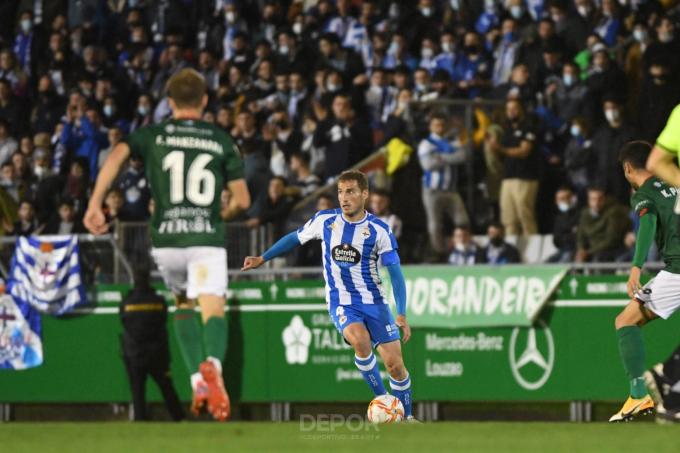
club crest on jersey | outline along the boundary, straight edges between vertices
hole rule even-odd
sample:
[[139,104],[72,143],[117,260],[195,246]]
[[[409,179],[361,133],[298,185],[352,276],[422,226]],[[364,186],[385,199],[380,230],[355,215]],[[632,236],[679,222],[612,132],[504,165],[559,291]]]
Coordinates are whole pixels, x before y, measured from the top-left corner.
[[360,252],[349,244],[340,244],[332,249],[332,257],[338,266],[345,268],[350,267],[357,264],[361,261],[361,256]]
[[368,227],[365,227],[362,231],[361,233],[364,238],[367,239],[370,235],[370,231]]

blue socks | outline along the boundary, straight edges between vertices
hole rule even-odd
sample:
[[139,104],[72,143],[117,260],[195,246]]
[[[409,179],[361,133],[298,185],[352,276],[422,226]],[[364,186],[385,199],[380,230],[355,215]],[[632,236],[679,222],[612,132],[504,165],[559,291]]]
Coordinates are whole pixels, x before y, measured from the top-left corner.
[[[355,364],[362,374],[365,380],[373,392],[376,397],[387,393],[384,386],[381,378],[377,360],[373,352],[369,356],[363,359],[355,354]],[[406,418],[412,415],[412,395],[410,374],[402,381],[398,381],[390,377],[390,386],[392,390],[392,394],[399,399],[404,407],[404,414]]]
[[355,355],[355,363],[358,369],[359,369],[365,380],[373,392],[375,396],[378,396],[387,393],[383,384],[375,355],[371,352],[369,356],[365,358],[362,358]]
[[402,403],[404,407],[404,414],[406,418],[412,415],[412,395],[410,375],[407,375],[405,379],[401,381],[398,381],[390,377],[390,386],[392,390],[392,394],[398,398]]

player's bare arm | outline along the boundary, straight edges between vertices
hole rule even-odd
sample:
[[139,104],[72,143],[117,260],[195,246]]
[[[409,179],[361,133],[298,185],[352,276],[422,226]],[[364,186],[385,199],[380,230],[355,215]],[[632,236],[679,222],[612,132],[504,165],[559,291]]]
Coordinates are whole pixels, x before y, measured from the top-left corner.
[[676,154],[668,151],[656,144],[648,158],[646,165],[647,170],[674,187],[680,187],[680,169],[675,162]]
[[221,217],[225,220],[229,220],[237,216],[249,208],[251,203],[250,195],[244,178],[240,178],[229,182],[227,186],[231,194],[228,205],[221,211]]
[[85,227],[92,233],[96,235],[103,234],[108,231],[108,227],[102,207],[103,202],[107,192],[119,173],[123,165],[128,159],[130,155],[130,149],[127,143],[121,142],[116,145],[106,160],[100,171],[83,220]]
[[261,256],[247,256],[244,261],[243,268],[242,266],[241,271],[246,271],[251,269],[255,269],[261,266],[265,261],[263,257]]
[[629,273],[629,277],[627,283],[627,292],[629,297],[633,298],[634,296],[641,288],[640,278],[641,270],[638,266],[632,266]]

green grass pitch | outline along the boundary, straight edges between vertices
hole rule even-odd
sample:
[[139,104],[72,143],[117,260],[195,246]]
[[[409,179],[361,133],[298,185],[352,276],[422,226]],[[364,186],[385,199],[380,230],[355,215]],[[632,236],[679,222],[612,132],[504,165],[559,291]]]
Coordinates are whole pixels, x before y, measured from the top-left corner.
[[364,451],[407,452],[422,453],[436,451],[461,452],[626,452],[680,452],[680,426],[648,423],[632,423],[612,425],[601,423],[582,424],[568,423],[550,423],[446,422],[417,425],[401,425],[383,426],[376,429],[370,426],[313,429],[301,429],[300,423],[263,423],[257,422],[220,424],[214,423],[107,423],[14,423],[0,424],[0,451],[9,453],[36,452],[82,453],[191,452],[261,451],[266,452],[293,451],[342,451],[355,452]]

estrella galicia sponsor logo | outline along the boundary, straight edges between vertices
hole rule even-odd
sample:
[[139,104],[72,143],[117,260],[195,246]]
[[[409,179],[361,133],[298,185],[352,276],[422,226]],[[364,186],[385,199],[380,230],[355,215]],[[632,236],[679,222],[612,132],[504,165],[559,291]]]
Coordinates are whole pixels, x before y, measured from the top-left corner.
[[350,267],[359,263],[361,259],[361,255],[360,252],[349,244],[340,244],[332,249],[332,257],[336,264],[341,267],[346,268]]
[[513,376],[519,385],[527,390],[536,390],[542,387],[550,377],[554,365],[555,355],[554,341],[551,330],[544,321],[539,320],[536,325],[528,328],[517,327],[512,331],[509,350],[510,365]]

